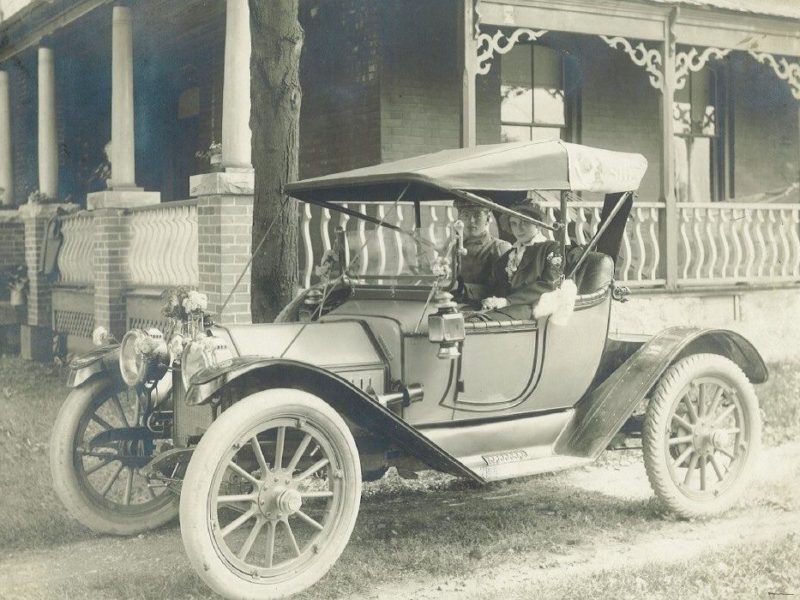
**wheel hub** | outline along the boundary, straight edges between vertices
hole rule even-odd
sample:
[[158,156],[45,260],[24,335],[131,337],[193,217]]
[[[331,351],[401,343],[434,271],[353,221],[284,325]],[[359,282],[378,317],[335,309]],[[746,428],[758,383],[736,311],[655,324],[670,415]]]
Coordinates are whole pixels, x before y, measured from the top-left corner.
[[712,453],[717,447],[714,440],[719,438],[718,432],[711,426],[703,420],[699,420],[696,424],[693,433],[693,444],[696,451],[701,454],[708,455]]
[[291,477],[284,477],[277,474],[269,474],[259,490],[256,501],[258,509],[262,515],[270,519],[286,517],[298,511],[302,506],[302,497],[299,491],[292,484]]

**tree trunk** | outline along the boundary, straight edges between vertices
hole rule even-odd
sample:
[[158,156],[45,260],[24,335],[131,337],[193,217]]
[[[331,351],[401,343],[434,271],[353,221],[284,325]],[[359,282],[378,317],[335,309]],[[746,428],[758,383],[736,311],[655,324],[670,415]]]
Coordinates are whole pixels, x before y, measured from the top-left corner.
[[299,76],[300,58],[303,41],[303,31],[298,20],[299,0],[283,0],[276,2],[249,0],[252,44],[251,65],[251,103],[252,159],[255,171],[255,192],[253,216],[252,241],[254,252],[269,228],[267,238],[252,263],[251,305],[253,322],[272,321],[283,306],[292,299],[298,284],[298,263],[297,250],[298,232],[297,203],[283,193],[284,184],[298,179],[299,121],[301,98]]

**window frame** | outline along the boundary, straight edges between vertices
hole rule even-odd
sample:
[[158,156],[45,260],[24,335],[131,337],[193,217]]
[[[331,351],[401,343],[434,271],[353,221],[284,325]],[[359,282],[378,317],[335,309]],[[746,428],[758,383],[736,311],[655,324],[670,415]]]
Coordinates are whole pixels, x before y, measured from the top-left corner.
[[[537,129],[557,129],[561,131],[560,139],[567,142],[580,143],[578,132],[580,121],[580,99],[579,86],[570,85],[573,79],[577,79],[575,66],[573,65],[568,52],[562,49],[535,42],[520,42],[514,48],[527,47],[530,53],[531,114],[531,121],[505,121],[502,116],[503,56],[499,62],[500,67],[499,84],[501,89],[500,98],[501,108],[499,121],[501,140],[503,127],[526,127],[529,131],[530,138],[533,139],[532,130]],[[549,49],[557,55],[560,65],[560,79],[559,86],[563,94],[564,110],[564,125],[557,125],[536,121],[535,84],[535,52],[537,47]]]
[[[728,200],[731,196],[733,179],[731,171],[730,152],[732,145],[733,128],[732,127],[733,115],[728,92],[729,76],[727,64],[723,63],[716,65],[707,64],[700,71],[687,73],[685,86],[689,99],[689,133],[679,132],[673,125],[673,138],[683,140],[689,140],[691,146],[695,139],[710,139],[710,156],[709,173],[710,179],[709,202],[720,202]],[[710,76],[709,89],[711,93],[711,100],[715,113],[715,134],[695,133],[695,123],[691,121],[693,80],[704,75]],[[687,160],[687,182],[691,186],[691,160]],[[673,97],[673,118],[678,105],[678,99]],[[691,189],[687,201],[691,202]]]

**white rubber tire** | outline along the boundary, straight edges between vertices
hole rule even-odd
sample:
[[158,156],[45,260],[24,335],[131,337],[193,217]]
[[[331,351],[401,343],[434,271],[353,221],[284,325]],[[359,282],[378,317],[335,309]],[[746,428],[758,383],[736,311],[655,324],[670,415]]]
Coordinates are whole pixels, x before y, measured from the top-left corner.
[[73,517],[88,528],[96,532],[119,535],[133,535],[162,526],[176,517],[178,512],[178,498],[172,494],[166,492],[157,503],[114,509],[113,505],[103,501],[88,490],[78,473],[76,465],[77,456],[75,450],[78,443],[76,437],[82,421],[97,402],[111,394],[122,390],[122,384],[110,376],[102,375],[93,378],[71,391],[58,413],[52,430],[50,442],[50,464],[54,490],[61,501]]
[[[180,507],[181,532],[185,549],[192,566],[209,587],[217,593],[229,599],[264,599],[282,598],[306,589],[323,577],[340,556],[348,542],[357,518],[360,503],[361,485],[360,463],[356,444],[348,427],[340,415],[323,400],[302,391],[290,389],[275,389],[259,392],[241,400],[223,412],[211,425],[201,439],[190,461],[182,488]],[[212,532],[211,501],[215,479],[218,475],[223,457],[230,456],[231,448],[252,431],[264,431],[279,418],[302,420],[321,432],[335,451],[344,482],[342,504],[327,540],[314,554],[295,570],[280,577],[260,577],[236,568],[225,556]]]
[[[730,360],[717,354],[697,354],[684,358],[667,369],[654,390],[647,408],[643,433],[643,450],[645,467],[649,481],[658,498],[673,512],[684,518],[703,518],[719,514],[729,509],[738,499],[751,476],[760,449],[761,437],[761,425],[758,401],[752,385],[740,368]],[[732,480],[716,495],[699,496],[686,493],[670,473],[668,462],[673,460],[668,445],[672,416],[678,403],[692,382],[703,377],[715,378],[722,381],[733,390],[740,403],[742,423],[746,433],[746,443],[735,473],[731,474]]]

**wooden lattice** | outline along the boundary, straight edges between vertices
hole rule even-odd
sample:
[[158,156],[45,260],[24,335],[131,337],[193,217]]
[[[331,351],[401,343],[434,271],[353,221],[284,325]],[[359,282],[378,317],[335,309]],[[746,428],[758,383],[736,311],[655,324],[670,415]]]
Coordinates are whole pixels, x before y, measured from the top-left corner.
[[88,338],[91,338],[95,327],[93,314],[79,311],[62,310],[56,309],[54,312],[54,327],[57,332]]

